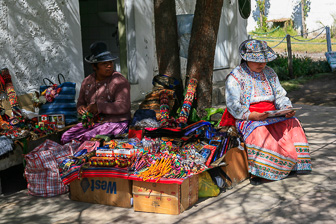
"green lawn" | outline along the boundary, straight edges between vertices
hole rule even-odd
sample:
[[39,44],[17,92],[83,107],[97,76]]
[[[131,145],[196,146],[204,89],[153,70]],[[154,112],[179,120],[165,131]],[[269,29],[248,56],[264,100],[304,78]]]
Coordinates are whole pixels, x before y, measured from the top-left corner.
[[[302,37],[297,35],[294,31],[289,31],[291,32],[287,32],[288,33],[292,36],[294,36],[297,40],[291,38],[292,50],[294,52],[298,52],[317,53],[326,52],[327,50],[327,41],[325,37],[325,32],[317,38],[312,40],[311,41],[312,37],[309,37],[306,39]],[[277,51],[287,51],[287,42],[285,38],[281,44],[278,43],[287,35],[285,34],[287,33],[282,30],[278,30],[278,31],[270,34],[264,35],[258,35],[251,32],[252,33],[248,33],[255,39],[263,40],[267,41],[269,46],[273,48],[273,49]],[[334,36],[333,38],[331,38],[332,48],[335,52],[336,50],[336,39]],[[276,46],[274,49],[272,46]]]

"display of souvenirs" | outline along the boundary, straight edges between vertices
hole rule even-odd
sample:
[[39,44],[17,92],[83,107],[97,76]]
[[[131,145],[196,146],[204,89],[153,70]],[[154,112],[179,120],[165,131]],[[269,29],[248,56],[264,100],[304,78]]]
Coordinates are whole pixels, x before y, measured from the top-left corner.
[[50,123],[55,124],[58,129],[64,128],[65,126],[65,119],[64,114],[55,114],[51,115],[47,115],[49,116],[49,122],[52,122]]
[[163,178],[185,178],[192,175],[198,174],[212,167],[215,161],[220,161],[229,148],[236,147],[239,142],[238,137],[232,136],[226,132],[224,133],[218,133],[210,139],[204,138],[205,134],[205,126],[201,126],[200,131],[196,133],[200,138],[176,138],[162,137],[154,138],[144,137],[141,141],[136,138],[132,139],[113,139],[105,143],[104,147],[99,147],[90,154],[90,156],[80,155],[79,157],[84,157],[87,159],[78,159],[78,155],[70,158],[63,162],[62,169],[66,171],[73,165],[84,164],[89,167],[102,167],[127,168],[127,172],[136,176],[144,181],[149,180],[157,181]]

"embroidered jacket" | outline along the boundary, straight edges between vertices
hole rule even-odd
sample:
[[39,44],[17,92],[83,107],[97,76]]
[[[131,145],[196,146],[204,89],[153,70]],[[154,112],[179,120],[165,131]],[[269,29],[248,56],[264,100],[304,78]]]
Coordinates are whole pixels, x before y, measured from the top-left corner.
[[226,99],[226,103],[228,111],[237,119],[248,120],[249,115],[250,113],[249,108],[250,104],[265,101],[274,102],[275,107],[278,109],[283,109],[287,108],[292,107],[291,101],[286,96],[287,93],[281,85],[277,75],[274,70],[267,66],[264,69],[261,73],[252,72],[245,62],[235,68],[228,76],[226,82],[225,95]]

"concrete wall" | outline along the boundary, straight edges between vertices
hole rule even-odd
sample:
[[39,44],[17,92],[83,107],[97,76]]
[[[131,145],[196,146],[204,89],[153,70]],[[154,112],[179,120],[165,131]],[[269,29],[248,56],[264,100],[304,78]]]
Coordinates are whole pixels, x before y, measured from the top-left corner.
[[83,71],[79,7],[78,0],[61,0],[57,1],[53,0],[1,0],[0,5],[0,66],[9,68],[17,94],[20,95],[38,90],[43,78],[48,78],[56,82],[58,73],[62,73],[68,81],[77,82],[77,93],[84,76]]
[[[310,0],[311,4],[310,6],[310,10],[306,19],[306,25],[309,32],[316,30],[323,26],[329,26],[333,25],[333,20],[332,15],[336,15],[336,0]],[[301,15],[300,0],[266,0],[266,11],[268,20],[283,18],[292,18],[294,22],[294,27],[301,31]],[[248,19],[247,31],[249,32],[253,30],[257,27],[257,22],[259,18],[259,11],[255,0],[251,0],[251,7],[252,11],[251,15]]]

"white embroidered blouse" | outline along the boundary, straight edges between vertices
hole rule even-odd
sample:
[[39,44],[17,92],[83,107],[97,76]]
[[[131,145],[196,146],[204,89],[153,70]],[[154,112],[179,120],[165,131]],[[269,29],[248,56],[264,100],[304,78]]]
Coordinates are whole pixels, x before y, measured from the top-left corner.
[[276,109],[283,109],[292,107],[291,101],[286,96],[287,93],[281,85],[277,75],[274,70],[267,66],[265,68],[261,73],[252,72],[245,62],[235,68],[228,76],[226,82],[225,91],[225,95],[227,108],[231,115],[237,119],[248,120],[249,115],[250,113],[249,108],[250,104],[265,101],[274,102]]

